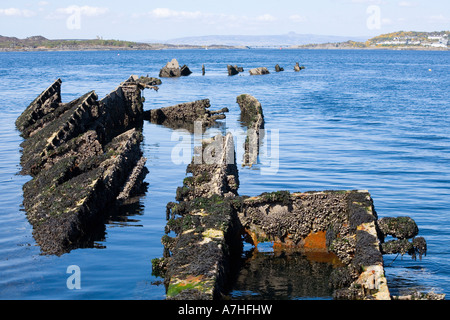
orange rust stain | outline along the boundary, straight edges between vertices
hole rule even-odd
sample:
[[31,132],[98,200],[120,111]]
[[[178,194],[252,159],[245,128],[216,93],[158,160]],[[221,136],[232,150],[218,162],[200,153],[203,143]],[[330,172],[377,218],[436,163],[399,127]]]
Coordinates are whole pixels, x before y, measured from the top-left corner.
[[304,248],[307,249],[319,250],[322,251],[322,250],[327,251],[326,240],[326,231],[319,231],[315,233],[311,232],[304,240]]
[[246,228],[244,230],[251,239],[252,243],[256,248],[258,244],[259,243],[258,240],[256,233],[253,232]]

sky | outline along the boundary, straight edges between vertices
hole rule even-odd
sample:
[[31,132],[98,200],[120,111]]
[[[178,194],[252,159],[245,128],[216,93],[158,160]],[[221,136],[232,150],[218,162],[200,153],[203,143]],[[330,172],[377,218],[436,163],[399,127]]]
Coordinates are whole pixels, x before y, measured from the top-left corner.
[[225,1],[209,0],[192,0],[188,1],[172,0],[159,1],[147,0],[100,0],[96,1],[50,0],[41,1],[21,0],[0,0],[0,35],[22,38],[38,35],[51,39],[92,39],[97,38],[136,41],[157,40],[161,41],[183,37],[213,35],[277,35],[289,33],[365,37],[369,38],[380,34],[398,31],[441,31],[450,29],[450,0],[444,0],[276,0],[229,0]]

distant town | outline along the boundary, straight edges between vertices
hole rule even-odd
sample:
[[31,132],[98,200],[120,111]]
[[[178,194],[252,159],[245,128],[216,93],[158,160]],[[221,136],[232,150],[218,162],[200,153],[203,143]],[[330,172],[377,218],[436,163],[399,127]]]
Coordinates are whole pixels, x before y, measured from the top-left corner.
[[415,32],[400,32],[379,36],[372,39],[370,45],[383,46],[419,46],[433,48],[448,48],[449,44],[448,35],[449,37],[450,32],[421,33]]
[[351,40],[343,42],[315,44],[310,44],[295,46],[295,48],[320,49],[385,49],[408,50],[450,50],[450,44],[449,39],[450,31],[432,32],[399,31],[391,33],[379,35],[364,42]]

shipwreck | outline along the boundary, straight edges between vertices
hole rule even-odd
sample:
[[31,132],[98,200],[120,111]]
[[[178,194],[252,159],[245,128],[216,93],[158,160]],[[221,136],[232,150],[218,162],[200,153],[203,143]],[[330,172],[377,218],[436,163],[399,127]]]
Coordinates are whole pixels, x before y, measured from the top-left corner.
[[[251,197],[238,194],[240,183],[233,135],[229,133],[203,140],[202,145],[194,147],[194,156],[186,171],[187,175],[182,184],[176,191],[175,201],[167,204],[165,234],[161,240],[164,246],[163,256],[152,261],[154,274],[164,277],[168,300],[211,299],[224,299],[233,285],[236,259],[241,255],[244,240],[256,246],[260,243],[272,242],[274,250],[300,253],[310,258],[331,263],[334,267],[329,280],[334,299],[365,299],[392,300],[384,271],[383,254],[408,254],[414,257],[425,255],[427,248],[425,238],[418,237],[419,229],[414,220],[408,217],[378,217],[371,194],[365,190],[335,190],[296,192],[280,190]],[[68,103],[61,102],[61,79],[57,79],[34,100],[17,119],[16,125],[23,138],[21,164],[22,174],[31,176],[31,180],[24,185],[24,205],[28,219],[33,228],[33,235],[43,254],[61,255],[77,248],[91,245],[97,230],[103,224],[108,211],[134,201],[133,197],[147,192],[144,179],[149,172],[141,148],[143,121],[147,120],[173,129],[186,128],[191,132],[194,122],[202,122],[203,129],[217,125],[216,121],[225,118],[228,107],[213,112],[207,99],[144,111],[142,92],[145,88],[157,90],[162,81],[156,78],[131,76],[100,101],[94,90]],[[236,100],[241,112],[241,121],[247,129],[247,138],[244,145],[243,166],[255,165],[258,160],[260,136],[265,125],[262,106],[255,97],[243,93]],[[385,241],[387,236],[397,239]],[[174,62],[176,71],[180,67]]]

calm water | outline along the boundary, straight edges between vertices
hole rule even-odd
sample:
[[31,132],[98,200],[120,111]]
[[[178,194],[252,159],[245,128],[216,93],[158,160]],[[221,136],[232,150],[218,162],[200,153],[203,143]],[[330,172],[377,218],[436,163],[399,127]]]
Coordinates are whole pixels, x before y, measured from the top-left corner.
[[[173,164],[170,153],[179,142],[171,140],[172,130],[145,122],[143,149],[147,158],[149,191],[140,201],[140,206],[107,223],[105,237],[97,242],[95,248],[75,250],[60,257],[41,255],[22,207],[22,186],[30,177],[16,175],[19,170],[21,137],[15,129],[14,121],[36,96],[59,76],[63,81],[63,101],[67,102],[91,90],[95,90],[101,99],[132,74],[157,76],[160,68],[173,58],[189,66],[194,74],[178,79],[164,79],[159,92],[145,91],[145,110],[206,98],[211,99],[212,109],[229,108],[230,112],[221,130],[239,130],[239,108],[235,101],[238,94],[249,93],[259,99],[263,106],[267,130],[279,130],[279,168],[275,174],[263,174],[264,164],[240,170],[240,195],[253,195],[276,190],[305,191],[331,189],[368,189],[372,195],[379,217],[410,215],[417,223],[428,244],[428,255],[421,260],[415,261],[408,257],[385,256],[386,271],[391,292],[395,294],[409,287],[450,295],[450,135],[449,125],[450,52],[364,51],[239,50],[192,50],[188,51],[102,52],[26,53],[0,53],[0,299],[164,299],[165,289],[151,273],[151,259],[162,256],[161,236],[165,227],[165,203],[174,200],[176,190],[185,176],[186,164]],[[81,270],[81,290],[67,290],[67,268],[77,264]],[[278,62],[287,71],[263,76],[249,76],[247,70],[264,65],[272,71]],[[243,75],[227,77],[226,64],[237,64],[246,70]],[[298,61],[307,67],[300,73],[294,73],[293,66]],[[206,65],[206,76],[201,76],[201,65]]]

